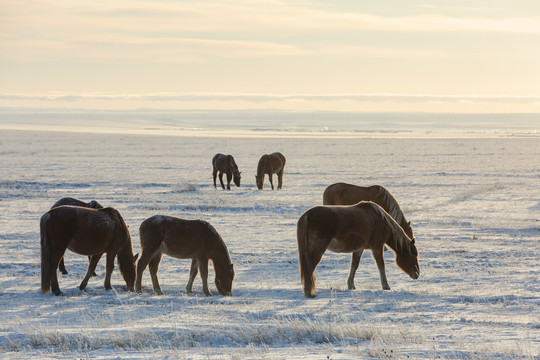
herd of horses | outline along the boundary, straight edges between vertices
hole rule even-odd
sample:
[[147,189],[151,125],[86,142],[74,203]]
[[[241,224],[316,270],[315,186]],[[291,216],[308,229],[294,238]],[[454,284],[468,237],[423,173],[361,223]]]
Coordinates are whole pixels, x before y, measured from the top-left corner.
[[[208,265],[211,260],[214,267],[215,287],[220,295],[231,295],[233,281],[235,274],[227,246],[215,228],[204,220],[187,220],[165,215],[155,215],[143,221],[139,227],[141,255],[137,263],[138,254],[134,255],[130,232],[120,213],[114,208],[104,207],[95,201],[85,202],[71,197],[58,200],[40,220],[41,256],[41,291],[45,294],[50,290],[56,295],[62,295],[58,282],[57,269],[67,275],[63,259],[66,249],[89,257],[88,270],[78,289],[84,290],[102,255],[106,254],[105,290],[111,289],[110,281],[116,257],[128,290],[142,293],[142,275],[148,265],[154,293],[163,294],[158,280],[157,273],[163,254],[180,259],[191,259],[191,267],[186,292],[191,293],[195,277],[199,273],[202,280],[204,295],[212,295],[208,287]],[[364,250],[371,250],[379,270],[382,289],[390,290],[386,276],[383,254],[386,245],[395,252],[397,266],[414,279],[419,278],[418,254],[411,225],[407,222],[398,202],[390,192],[382,186],[376,185],[364,187],[345,183],[336,183],[327,187],[323,194],[323,205],[310,208],[299,219],[297,225],[297,240],[300,272],[304,295],[308,297],[316,297],[314,270],[327,250],[340,253],[352,253],[350,271],[347,281],[348,289],[354,289],[354,277]],[[282,179],[286,160],[282,153],[262,155],[257,167],[256,183],[258,189],[262,191],[265,175],[269,176],[270,183],[273,190],[272,174],[278,174],[278,189],[282,188]],[[218,172],[221,185],[224,190],[223,174],[227,175],[227,190],[232,180],[240,187],[240,171],[231,155],[216,154],[212,160],[214,187]]]

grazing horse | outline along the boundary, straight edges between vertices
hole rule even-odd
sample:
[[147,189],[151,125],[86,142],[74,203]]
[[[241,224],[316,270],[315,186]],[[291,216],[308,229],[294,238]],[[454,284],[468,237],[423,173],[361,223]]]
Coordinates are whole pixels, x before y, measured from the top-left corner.
[[227,178],[227,189],[230,190],[231,179],[234,179],[234,184],[238,187],[240,186],[241,172],[239,172],[238,167],[232,155],[226,155],[219,153],[214,156],[212,160],[213,168],[213,175],[214,187],[216,187],[216,178],[219,171],[219,178],[222,188],[225,189],[223,178],[223,174],[226,174]]
[[411,223],[407,221],[396,199],[387,189],[380,185],[374,185],[365,187],[339,182],[328,186],[325,190],[323,196],[323,205],[354,205],[361,201],[370,201],[374,202],[383,208],[403,229],[410,239],[414,239],[413,231],[411,227]]
[[[103,206],[97,202],[98,201],[93,200],[87,203],[83,201],[74,198],[68,197],[64,197],[57,201],[50,209],[64,205],[78,206],[83,207],[98,209],[104,208]],[[66,270],[64,262],[64,258],[61,258],[59,265],[59,270],[64,274],[68,274],[67,270]],[[91,276],[97,276],[95,272]],[[90,256],[89,259],[90,261]]]
[[258,162],[256,180],[257,189],[262,190],[264,185],[264,178],[265,174],[269,174],[268,175],[272,190],[274,189],[272,174],[277,174],[278,178],[278,189],[282,189],[282,179],[284,171],[284,167],[286,163],[286,159],[280,152],[275,152],[275,153],[263,155]]
[[361,202],[351,206],[318,206],[310,209],[303,214],[298,221],[297,228],[297,237],[299,252],[300,273],[306,297],[315,297],[315,282],[314,271],[326,250],[342,253],[352,253],[351,265],[347,283],[349,289],[354,289],[354,277],[361,257],[365,249],[371,250],[378,267],[382,286],[385,291],[390,289],[386,278],[383,252],[384,244],[388,245],[396,254],[396,264],[413,279],[418,279],[420,272],[417,259],[418,253],[414,240],[411,240],[393,218],[378,205],[373,202]]
[[138,256],[133,256],[131,238],[128,228],[120,214],[116,209],[110,208],[95,209],[73,206],[60,206],[50,210],[41,217],[40,223],[41,245],[41,290],[45,295],[51,288],[55,295],[62,295],[58,283],[56,269],[67,248],[78,254],[91,256],[91,260],[85,277],[79,286],[79,290],[84,290],[90,277],[103,253],[107,253],[106,260],[106,266],[105,289],[112,289],[110,282],[112,272],[114,268],[114,258],[118,256],[119,267],[129,291],[133,291],[136,273],[135,268],[135,261]]
[[137,266],[137,274],[135,284],[136,291],[142,294],[142,274],[148,264],[154,292],[158,294],[163,294],[157,278],[157,273],[163,253],[178,259],[191,259],[191,267],[186,292],[191,293],[194,280],[199,270],[203,285],[203,291],[206,296],[212,295],[208,288],[208,263],[211,259],[214,265],[215,285],[220,295],[231,295],[234,270],[227,247],[215,228],[205,221],[201,220],[186,220],[174,217],[162,215],[156,215],[145,220],[140,226],[140,237],[142,254]]

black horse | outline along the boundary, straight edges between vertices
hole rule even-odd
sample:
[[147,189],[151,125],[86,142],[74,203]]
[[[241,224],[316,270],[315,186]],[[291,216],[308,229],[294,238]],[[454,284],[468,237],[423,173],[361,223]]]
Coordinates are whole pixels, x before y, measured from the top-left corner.
[[[100,209],[104,207],[96,201],[94,200],[87,203],[83,201],[74,198],[68,197],[64,197],[57,201],[51,208],[52,209],[60,206],[67,205],[85,207],[89,208]],[[63,256],[59,264],[59,270],[64,274],[68,273],[65,267],[64,261]],[[96,272],[92,272],[92,276],[96,276]]]
[[222,188],[225,189],[223,178],[223,174],[226,174],[227,178],[227,189],[230,190],[230,182],[234,177],[234,184],[238,187],[240,186],[241,172],[239,172],[238,167],[232,155],[226,155],[219,153],[214,156],[212,160],[213,168],[213,175],[214,187],[217,187],[216,182],[216,178],[219,171],[219,178]]

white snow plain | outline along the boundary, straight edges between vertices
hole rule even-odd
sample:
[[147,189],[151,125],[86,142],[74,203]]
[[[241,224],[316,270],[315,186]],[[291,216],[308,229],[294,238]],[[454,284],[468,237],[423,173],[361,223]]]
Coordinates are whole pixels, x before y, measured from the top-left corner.
[[[33,358],[48,359],[323,359],[390,358],[538,359],[540,355],[540,137],[407,138],[197,137],[0,130],[0,357],[7,359]],[[69,274],[58,276],[63,297],[40,293],[40,258],[39,219],[57,199],[68,196],[88,201],[93,199],[119,210],[130,227],[135,253],[140,251],[138,228],[143,219],[158,214],[210,221],[227,243],[236,272],[232,296],[204,297],[199,276],[195,281],[193,294],[185,293],[190,261],[164,257],[158,274],[165,296],[153,295],[148,269],[144,272],[142,295],[128,292],[116,266],[112,279],[113,291],[103,289],[104,259],[97,266],[98,277],[91,279],[85,292],[77,290],[87,268],[87,257],[66,251],[65,261]],[[361,185],[382,184],[394,194],[414,228],[422,276],[414,281],[396,267],[392,251],[385,252],[386,268],[391,291],[382,291],[376,266],[369,252],[364,253],[356,278],[356,290],[348,291],[346,284],[350,255],[326,253],[316,271],[318,295],[314,300],[303,297],[298,268],[296,221],[308,208],[321,204],[324,187],[339,180]],[[256,190],[254,175],[260,155],[280,150],[287,158],[282,191],[271,191],[267,180],[263,191]],[[212,186],[211,158],[219,152],[233,155],[242,173],[242,185],[227,191]],[[216,294],[213,269],[210,265],[210,289]]]

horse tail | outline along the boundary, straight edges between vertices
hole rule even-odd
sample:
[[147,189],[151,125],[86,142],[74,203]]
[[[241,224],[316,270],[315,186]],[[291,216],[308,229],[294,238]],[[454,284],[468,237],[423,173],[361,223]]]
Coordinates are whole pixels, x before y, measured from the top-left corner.
[[299,264],[301,279],[304,289],[305,296],[310,297],[315,297],[315,282],[311,259],[310,257],[308,228],[309,218],[309,212],[307,212],[299,218],[297,225],[297,237],[299,253]]
[[40,238],[41,260],[41,290],[44,295],[50,290],[51,284],[51,248],[47,232],[47,224],[50,218],[50,214],[46,213],[41,217],[40,222]]

